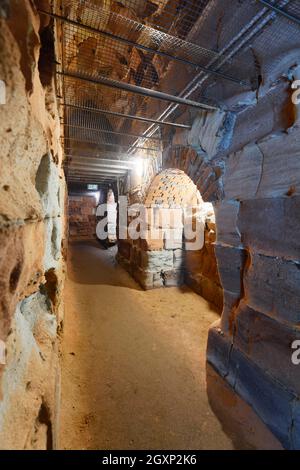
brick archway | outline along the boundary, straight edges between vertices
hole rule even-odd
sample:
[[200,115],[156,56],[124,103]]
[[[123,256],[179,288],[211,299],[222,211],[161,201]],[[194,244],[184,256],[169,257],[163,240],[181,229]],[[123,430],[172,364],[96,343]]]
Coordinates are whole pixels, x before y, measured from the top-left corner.
[[171,147],[165,151],[163,161],[163,168],[174,168],[183,171],[194,183],[201,194],[201,196],[205,202],[213,202],[224,198],[222,183],[223,169],[223,164],[219,162],[211,161],[206,157],[205,153],[199,153],[196,149],[191,146],[177,146]]

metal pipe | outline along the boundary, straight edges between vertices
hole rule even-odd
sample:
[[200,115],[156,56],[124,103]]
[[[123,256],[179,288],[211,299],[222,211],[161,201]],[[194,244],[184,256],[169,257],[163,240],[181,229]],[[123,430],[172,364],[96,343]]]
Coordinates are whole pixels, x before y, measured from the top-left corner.
[[[75,157],[79,156],[83,158],[106,158],[106,155],[107,156],[118,159],[120,158],[120,153],[116,152],[108,151],[104,151],[100,154],[94,151],[90,154],[86,155],[81,154],[79,155],[75,155],[70,153],[65,153],[65,157]],[[126,157],[132,159],[134,155],[123,152],[121,155],[121,158]],[[75,149],[73,148],[66,147],[63,149],[67,152],[75,151]],[[143,154],[139,156],[141,157],[139,158],[147,158],[150,156],[144,156]],[[87,147],[86,151],[90,151]],[[90,149],[93,150],[95,149]]]
[[116,175],[114,174],[122,175],[127,173],[127,170],[119,170],[101,169],[99,167],[99,171],[96,167],[95,169],[86,167],[78,168],[79,169],[71,167],[73,166],[68,166],[68,172],[72,171],[72,172],[88,174],[107,174]]
[[86,163],[81,160],[82,161],[74,161],[72,158],[72,161],[68,162],[68,168],[82,167],[85,168],[98,169],[106,168],[119,170],[123,170],[127,171],[133,168],[127,166],[121,165],[117,165],[98,163],[92,163],[90,162]]
[[96,34],[99,34],[124,43],[128,45],[132,46],[138,49],[165,57],[171,60],[176,61],[195,68],[203,71],[209,74],[231,81],[240,85],[247,85],[244,81],[240,80],[221,72],[213,70],[209,68],[195,63],[189,60],[174,56],[168,53],[145,46],[137,43],[128,39],[123,38],[112,33],[94,28],[81,23],[78,23],[74,21],[64,17],[38,9],[39,13],[47,15],[55,19],[59,20],[77,27],[80,27]]
[[[109,147],[124,148],[128,149],[129,147],[129,145],[125,145],[113,144],[101,142],[89,141],[81,140],[76,138],[72,138],[64,136],[62,136],[62,139],[70,141],[75,141],[79,143],[87,144],[96,145],[100,147],[109,146]],[[156,152],[161,150],[157,148],[138,147],[134,147],[134,150],[141,150],[152,151]]]
[[95,84],[106,86],[113,88],[118,89],[137,94],[148,97],[183,105],[212,111],[219,108],[201,103],[191,100],[172,95],[162,92],[155,90],[142,87],[135,85],[129,83],[121,82],[105,77],[98,77],[97,79],[93,79],[68,72],[56,72],[60,75],[79,80]]
[[[100,182],[103,181],[115,181],[115,177],[110,177],[102,176],[98,177],[92,177],[94,181]],[[77,181],[80,180],[85,180],[90,181],[90,179],[89,177],[81,176],[77,176],[69,175],[68,179],[70,182],[70,179]]]
[[99,180],[91,179],[90,179],[70,178],[67,182],[69,184],[80,184],[84,185],[91,184],[96,184],[100,186],[108,185],[115,182],[117,180],[113,179],[103,179]]
[[125,177],[127,173],[118,173],[96,172],[77,171],[74,170],[70,171],[69,169],[68,174],[68,175],[72,176],[76,176],[99,177],[97,176],[104,177],[109,177],[114,178],[118,176],[123,177],[124,175]]
[[[92,176],[93,179],[99,181],[115,181],[116,177],[112,176],[106,176],[102,175],[104,176]],[[67,177],[75,180],[90,179],[90,177],[86,177],[85,175],[81,176],[77,175],[69,175],[69,177]]]
[[300,24],[300,18],[297,17],[289,13],[274,5],[269,3],[269,1],[263,0],[258,0],[261,4],[273,11],[284,16],[290,20],[297,23],[299,26]]
[[[241,48],[251,40],[256,30],[259,31],[264,27],[274,13],[270,13],[266,16],[264,11],[261,11],[243,28],[239,32],[224,48],[220,50],[218,58],[211,61],[212,64],[222,57],[224,57],[222,63],[237,54]],[[208,77],[208,74],[204,74],[203,72],[199,72],[185,88],[182,92],[183,97],[189,97],[193,92],[199,88]],[[174,113],[179,106],[175,104],[170,104],[159,116],[159,120],[169,118]],[[153,123],[144,133],[148,135],[156,132],[157,128]],[[230,51],[231,46],[234,46],[234,52]],[[240,43],[239,40],[242,37],[242,41]],[[133,144],[133,145],[137,145],[137,141]],[[256,25],[261,21],[260,25]],[[243,37],[246,36],[246,41]],[[255,31],[253,32],[253,26]]]
[[88,127],[79,126],[77,125],[61,123],[66,127],[79,129],[87,131],[91,131],[99,133],[104,133],[121,136],[128,137],[138,138],[149,139],[158,141],[162,142],[162,139],[157,137],[146,137],[141,135],[118,132],[103,129]]
[[[89,154],[84,154],[80,153],[80,154],[65,153],[65,158],[70,158],[77,157],[85,159],[86,158],[96,159],[99,160],[99,159],[106,160],[106,157],[111,158],[116,161],[117,161],[121,158],[125,157],[128,162],[129,163],[134,163],[135,159],[135,157],[126,153],[122,153],[120,157],[120,153],[114,152],[105,152],[101,154],[93,152]],[[143,159],[143,158],[147,159],[150,157],[142,154],[138,157]],[[75,149],[65,147],[65,151],[71,152],[71,151]],[[126,157],[130,157],[127,159]]]
[[113,116],[124,118],[131,120],[134,120],[161,125],[186,129],[191,129],[191,126],[188,125],[175,123],[166,121],[162,121],[149,118],[145,117],[130,115],[117,112],[110,111],[108,110],[98,109],[82,106],[72,104],[62,103],[63,106],[90,112],[98,113]]
[[88,163],[92,163],[105,162],[105,163],[114,165],[115,164],[121,164],[128,165],[128,169],[136,164],[134,161],[126,160],[109,159],[98,157],[86,157],[78,155],[66,155],[66,158],[70,157],[70,161],[77,161],[77,160],[81,162],[83,161]]

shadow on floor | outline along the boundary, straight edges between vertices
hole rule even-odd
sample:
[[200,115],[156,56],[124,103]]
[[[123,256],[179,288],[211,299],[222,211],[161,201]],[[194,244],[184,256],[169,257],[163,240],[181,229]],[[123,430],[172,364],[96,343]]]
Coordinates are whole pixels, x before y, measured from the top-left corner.
[[131,288],[137,290],[143,290],[118,263],[115,258],[117,251],[117,246],[106,248],[101,243],[96,240],[86,240],[82,241],[74,241],[69,244],[68,265],[68,275],[71,280],[79,284],[100,285],[106,285]]
[[281,444],[261,420],[252,408],[234,392],[224,379],[217,373],[208,362],[206,365],[206,377],[208,401],[212,410],[221,423],[223,431],[230,437],[236,449],[245,450],[283,450]]
[[219,316],[209,308],[206,301],[189,289],[172,288],[144,291],[138,288],[125,270],[114,261],[115,248],[106,250],[95,242],[72,244],[69,254],[69,274],[66,285],[62,370],[61,449],[233,449],[232,443],[211,410],[206,396],[205,357],[208,328]]

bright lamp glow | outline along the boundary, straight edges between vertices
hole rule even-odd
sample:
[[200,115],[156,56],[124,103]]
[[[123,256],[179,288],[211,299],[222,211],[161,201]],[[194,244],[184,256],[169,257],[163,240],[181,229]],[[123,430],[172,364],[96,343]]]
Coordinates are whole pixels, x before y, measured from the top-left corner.
[[135,161],[134,171],[138,176],[142,177],[144,173],[144,162],[142,158],[137,158]]

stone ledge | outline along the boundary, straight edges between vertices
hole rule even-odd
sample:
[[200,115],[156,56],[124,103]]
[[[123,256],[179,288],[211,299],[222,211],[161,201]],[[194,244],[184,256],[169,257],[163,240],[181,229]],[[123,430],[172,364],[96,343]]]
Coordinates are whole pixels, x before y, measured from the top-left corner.
[[300,443],[297,437],[300,432],[300,425],[298,401],[298,397],[286,389],[243,354],[243,353],[233,346],[231,340],[221,332],[218,322],[211,327],[209,333],[207,351],[207,361],[238,395],[249,404],[276,437],[286,449],[300,449]]

